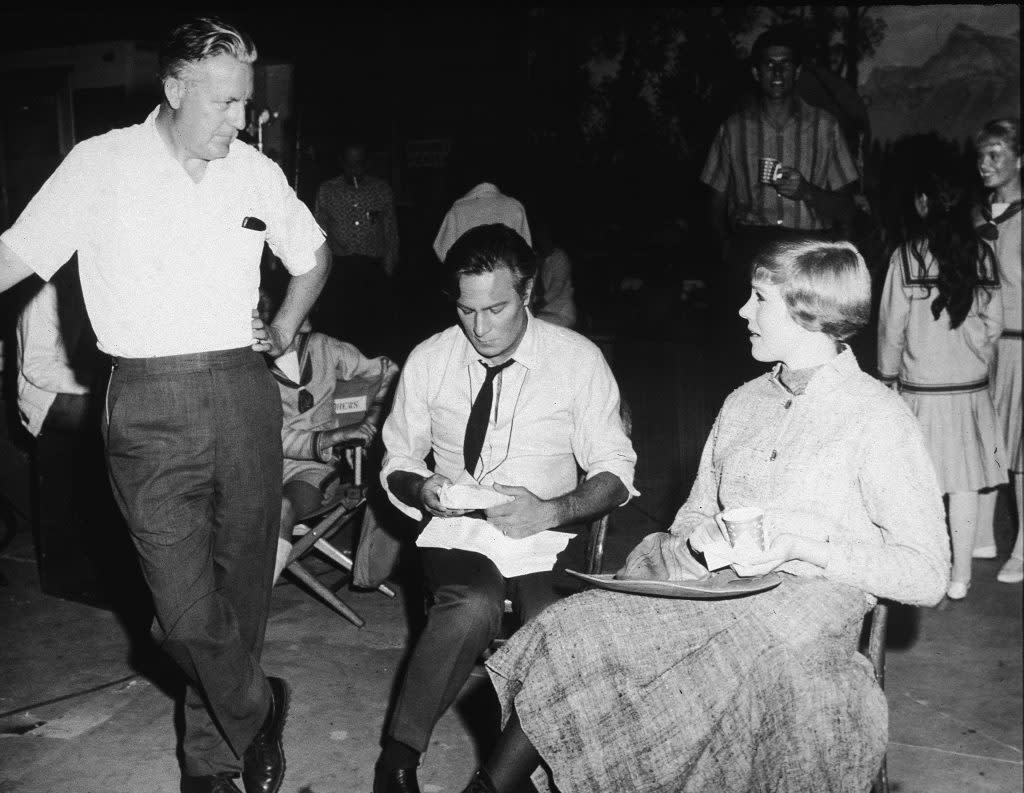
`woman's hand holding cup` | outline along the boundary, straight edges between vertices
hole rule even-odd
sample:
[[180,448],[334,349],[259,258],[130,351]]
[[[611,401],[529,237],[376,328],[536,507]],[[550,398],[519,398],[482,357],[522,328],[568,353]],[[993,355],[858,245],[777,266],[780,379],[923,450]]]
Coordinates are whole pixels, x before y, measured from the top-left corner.
[[703,553],[708,546],[715,544],[720,544],[722,536],[718,525],[715,519],[711,518],[705,518],[695,527],[689,535],[688,540],[690,547],[695,551]]

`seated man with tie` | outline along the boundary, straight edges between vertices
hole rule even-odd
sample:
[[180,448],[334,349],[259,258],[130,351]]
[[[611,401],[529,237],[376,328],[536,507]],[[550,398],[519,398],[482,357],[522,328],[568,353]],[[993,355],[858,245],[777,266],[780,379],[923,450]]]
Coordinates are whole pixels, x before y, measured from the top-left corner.
[[[554,562],[583,523],[602,515],[637,494],[632,483],[636,456],[619,418],[619,389],[600,350],[581,335],[533,317],[528,309],[536,271],[535,255],[522,237],[504,225],[492,223],[467,230],[450,248],[444,262],[459,323],[421,343],[411,353],[400,378],[392,411],[382,431],[386,452],[381,477],[393,503],[409,517],[428,520],[418,538],[425,584],[433,599],[424,629],[411,655],[375,771],[374,793],[417,792],[416,767],[438,719],[455,699],[480,655],[498,633],[506,597],[524,622],[556,599]],[[506,502],[469,511],[473,498]],[[455,485],[465,485],[471,502],[454,500]],[[432,451],[433,471],[424,461]],[[579,483],[577,466],[587,473]]]

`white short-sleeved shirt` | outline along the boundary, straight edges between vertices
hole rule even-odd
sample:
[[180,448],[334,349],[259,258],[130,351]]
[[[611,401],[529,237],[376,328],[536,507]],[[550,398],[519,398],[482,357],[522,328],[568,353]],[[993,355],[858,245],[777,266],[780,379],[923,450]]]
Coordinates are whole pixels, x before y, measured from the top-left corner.
[[299,275],[315,267],[315,253],[325,239],[308,208],[299,200],[274,162],[240,140],[233,141],[227,157],[210,161],[201,182],[195,183],[165,145],[155,125],[157,109],[141,124],[115,130],[77,144],[1,239],[34,271],[48,280],[77,250],[84,300],[101,349],[114,357],[152,357],[245,347],[252,343],[252,311],[257,301],[263,243],[267,242],[291,274]]

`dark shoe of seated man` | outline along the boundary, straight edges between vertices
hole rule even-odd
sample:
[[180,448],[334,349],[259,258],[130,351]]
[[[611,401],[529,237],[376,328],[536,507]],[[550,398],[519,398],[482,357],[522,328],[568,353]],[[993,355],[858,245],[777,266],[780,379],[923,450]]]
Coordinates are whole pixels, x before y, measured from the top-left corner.
[[271,704],[263,724],[244,753],[242,779],[246,793],[278,793],[282,784],[286,767],[282,741],[283,728],[286,720],[290,696],[288,684],[282,679],[268,676],[267,680],[271,691]]
[[180,787],[181,793],[242,793],[233,780],[236,775],[231,772],[208,776],[183,776]]
[[488,775],[482,769],[475,773],[468,786],[464,789],[463,793],[498,793],[494,787]]

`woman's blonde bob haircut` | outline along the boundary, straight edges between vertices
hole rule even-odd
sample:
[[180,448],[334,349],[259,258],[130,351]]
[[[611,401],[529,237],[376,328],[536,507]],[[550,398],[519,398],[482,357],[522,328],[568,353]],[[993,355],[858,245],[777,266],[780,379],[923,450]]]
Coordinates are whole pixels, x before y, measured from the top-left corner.
[[871,278],[863,258],[855,246],[847,242],[825,242],[808,240],[775,243],[762,250],[754,260],[752,267],[752,284],[767,283],[779,288],[792,319],[806,330],[823,333],[837,341],[847,340],[866,326],[870,320],[871,300]]

